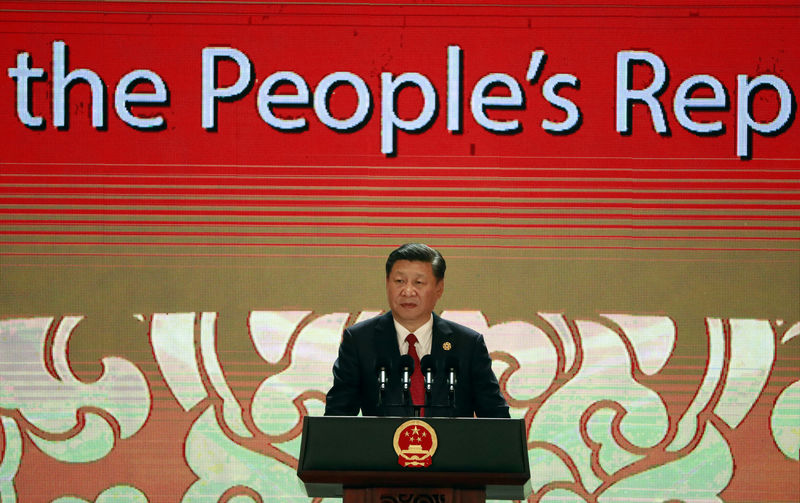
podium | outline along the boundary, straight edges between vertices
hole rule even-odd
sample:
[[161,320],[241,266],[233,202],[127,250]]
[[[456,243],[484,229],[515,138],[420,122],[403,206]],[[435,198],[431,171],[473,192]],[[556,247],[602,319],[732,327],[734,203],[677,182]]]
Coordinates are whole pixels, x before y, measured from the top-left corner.
[[308,417],[304,418],[300,456],[297,473],[309,497],[342,497],[345,503],[481,503],[488,499],[525,500],[530,493],[530,476],[524,420],[517,419],[370,417]]

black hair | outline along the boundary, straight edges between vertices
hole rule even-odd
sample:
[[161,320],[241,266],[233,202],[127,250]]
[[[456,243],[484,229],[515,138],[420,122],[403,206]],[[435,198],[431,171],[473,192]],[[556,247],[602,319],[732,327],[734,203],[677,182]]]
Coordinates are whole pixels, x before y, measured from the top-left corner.
[[425,244],[419,243],[408,243],[401,246],[390,253],[386,263],[386,277],[388,277],[395,262],[399,260],[420,261],[430,263],[437,281],[444,278],[446,267],[446,263],[441,253]]

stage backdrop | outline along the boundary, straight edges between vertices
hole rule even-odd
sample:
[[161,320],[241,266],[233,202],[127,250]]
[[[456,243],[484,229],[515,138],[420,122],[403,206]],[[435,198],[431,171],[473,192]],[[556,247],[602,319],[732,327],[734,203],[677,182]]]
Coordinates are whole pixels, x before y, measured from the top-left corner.
[[703,5],[699,2],[634,3],[378,2],[0,2],[0,410],[0,502],[250,502],[307,500],[295,476],[302,416],[321,413],[342,328],[386,309],[383,266],[388,251],[407,241],[423,241],[441,250],[448,262],[445,293],[436,311],[484,333],[512,415],[526,420],[533,491],[530,501],[799,501],[800,485],[800,136],[795,118],[800,77],[797,3],[778,0]]

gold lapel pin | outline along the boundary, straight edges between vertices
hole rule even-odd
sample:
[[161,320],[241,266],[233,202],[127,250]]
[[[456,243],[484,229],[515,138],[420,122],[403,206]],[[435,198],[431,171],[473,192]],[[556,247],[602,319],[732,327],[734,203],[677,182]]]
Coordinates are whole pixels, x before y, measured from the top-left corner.
[[445,351],[449,351],[452,347],[452,344],[449,342],[444,342],[442,346]]

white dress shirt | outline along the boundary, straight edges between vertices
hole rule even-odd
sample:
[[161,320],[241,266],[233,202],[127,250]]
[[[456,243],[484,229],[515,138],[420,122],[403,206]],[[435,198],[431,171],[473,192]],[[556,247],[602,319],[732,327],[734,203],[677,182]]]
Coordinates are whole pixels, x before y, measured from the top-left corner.
[[[433,315],[430,319],[413,333],[417,338],[416,348],[418,357],[422,360],[422,357],[431,353],[432,343]],[[408,354],[409,348],[405,339],[411,332],[394,320],[394,323],[397,335],[399,348],[401,354]]]

